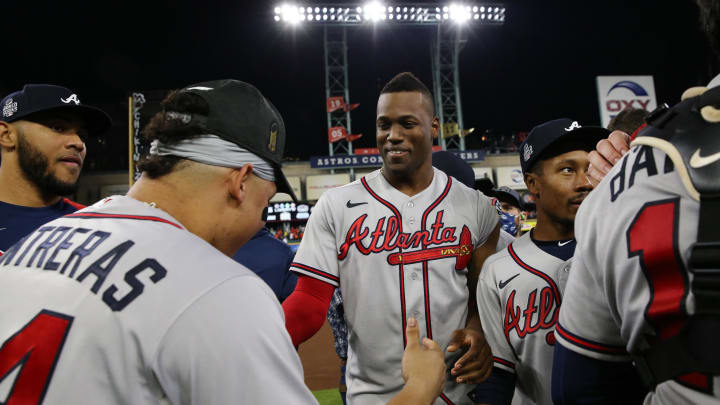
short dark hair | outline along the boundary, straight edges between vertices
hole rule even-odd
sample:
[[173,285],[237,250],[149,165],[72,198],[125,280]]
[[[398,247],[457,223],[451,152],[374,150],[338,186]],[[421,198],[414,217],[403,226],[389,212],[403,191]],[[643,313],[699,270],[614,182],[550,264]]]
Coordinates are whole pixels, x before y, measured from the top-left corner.
[[[175,90],[170,92],[162,102],[162,111],[158,112],[143,131],[142,135],[145,140],[149,142],[156,140],[166,144],[173,144],[185,139],[189,139],[205,134],[204,128],[193,122],[185,123],[177,117],[168,115],[169,112],[204,115],[209,114],[209,106],[203,98],[193,93]],[[183,159],[176,156],[163,156],[151,155],[143,158],[138,164],[138,169],[152,178],[160,177],[171,172]]]
[[425,96],[429,102],[432,109],[431,112],[434,116],[435,108],[433,95],[425,84],[413,74],[410,72],[402,72],[393,77],[383,88],[380,94],[403,92],[419,92]]
[[614,117],[613,117],[608,125],[607,129],[611,131],[619,130],[631,135],[641,126],[645,123],[645,119],[648,114],[647,110],[635,108],[626,108],[619,113]]

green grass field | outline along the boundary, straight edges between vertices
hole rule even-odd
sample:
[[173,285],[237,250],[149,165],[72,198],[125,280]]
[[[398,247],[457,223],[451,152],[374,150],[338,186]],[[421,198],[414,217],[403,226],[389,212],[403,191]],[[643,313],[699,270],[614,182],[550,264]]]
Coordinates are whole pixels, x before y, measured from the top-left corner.
[[327,389],[323,390],[313,391],[313,395],[315,396],[318,401],[320,405],[342,405],[342,401],[338,389]]

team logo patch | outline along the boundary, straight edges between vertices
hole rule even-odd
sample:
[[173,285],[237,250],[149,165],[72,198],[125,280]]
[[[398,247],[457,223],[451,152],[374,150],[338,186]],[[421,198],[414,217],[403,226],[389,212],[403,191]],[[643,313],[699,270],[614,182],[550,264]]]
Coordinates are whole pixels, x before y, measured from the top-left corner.
[[76,94],[72,94],[72,95],[67,98],[68,99],[64,99],[61,97],[60,99],[63,103],[68,104],[72,102],[73,103],[76,105],[78,105],[80,104],[80,100],[78,98]]
[[278,123],[274,121],[271,125],[270,128],[270,135],[269,140],[268,147],[271,152],[275,152],[276,151],[277,143],[277,138],[279,127]]
[[18,105],[16,101],[15,102],[12,98],[8,98],[3,108],[3,117],[11,117],[14,113],[18,111]]
[[523,152],[523,159],[526,161],[528,161],[532,155],[533,151],[533,149],[532,145],[526,144],[525,144]]
[[580,124],[576,121],[572,121],[574,122],[570,125],[570,127],[564,129],[568,132],[572,131],[572,130],[581,128]]

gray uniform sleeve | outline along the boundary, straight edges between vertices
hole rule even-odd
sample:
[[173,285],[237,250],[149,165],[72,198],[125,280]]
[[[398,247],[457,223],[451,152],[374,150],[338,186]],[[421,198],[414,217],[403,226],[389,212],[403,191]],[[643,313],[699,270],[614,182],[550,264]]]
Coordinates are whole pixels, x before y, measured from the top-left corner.
[[479,238],[476,247],[483,245],[487,240],[490,234],[498,223],[499,221],[499,216],[497,210],[491,203],[490,199],[479,191],[477,191],[478,198],[477,201],[477,221],[479,228]]
[[244,403],[253,404],[316,404],[314,397],[305,385],[301,363],[286,331],[281,308],[270,291],[259,278],[237,277],[217,286],[192,303],[178,318],[169,329],[158,348],[152,370],[170,401],[175,405]]
[[307,224],[304,235],[297,252],[294,261],[291,266],[291,270],[326,282],[334,286],[339,287],[339,267],[338,256],[330,199],[326,192],[320,199],[313,209]]

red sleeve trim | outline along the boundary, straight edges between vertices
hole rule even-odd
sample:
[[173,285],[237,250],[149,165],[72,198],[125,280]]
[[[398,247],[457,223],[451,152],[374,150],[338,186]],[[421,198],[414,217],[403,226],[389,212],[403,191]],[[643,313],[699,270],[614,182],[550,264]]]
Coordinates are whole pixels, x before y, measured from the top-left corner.
[[515,369],[515,364],[507,360],[500,358],[496,356],[493,356],[493,360],[494,362],[499,364],[510,368]]
[[307,265],[295,262],[290,265],[291,270],[295,269],[311,273],[320,277],[331,281],[334,287],[339,283],[339,277],[323,271]]
[[605,354],[622,355],[626,355],[628,354],[624,347],[607,345],[586,339],[574,334],[566,330],[558,323],[556,326],[556,331],[563,339],[569,343],[581,348],[592,351]]

